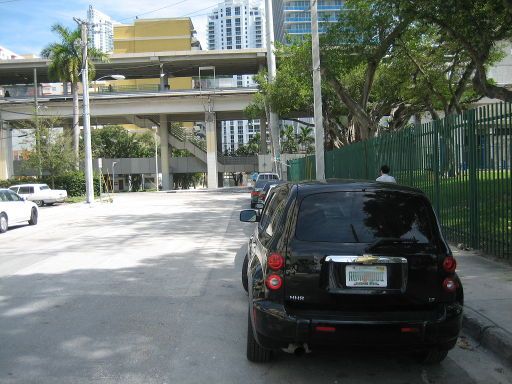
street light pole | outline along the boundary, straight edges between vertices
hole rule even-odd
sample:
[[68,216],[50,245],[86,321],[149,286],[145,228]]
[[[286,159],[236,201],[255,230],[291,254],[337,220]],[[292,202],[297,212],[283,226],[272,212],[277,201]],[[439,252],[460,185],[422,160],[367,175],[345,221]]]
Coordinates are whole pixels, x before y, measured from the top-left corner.
[[319,34],[318,25],[317,0],[311,0],[311,19],[312,41],[313,76],[314,106],[315,134],[315,146],[316,168],[316,180],[325,180],[324,146],[324,134],[322,108],[321,77],[320,66]]
[[114,195],[115,191],[115,165],[118,163],[114,161],[112,164],[112,192]]
[[38,112],[39,107],[38,100],[37,72],[37,68],[33,68],[34,86],[33,88],[34,94],[35,115],[34,113],[35,120],[35,124],[36,136],[35,134],[36,142],[36,149],[38,161],[38,175],[40,179],[42,176],[42,170],[41,147],[40,132]]
[[155,181],[157,193],[159,191],[158,174],[158,152],[157,133],[157,128],[156,128],[154,133],[155,149]]
[[[266,0],[265,6],[266,22],[266,33],[267,55],[268,79],[270,83],[274,82],[276,75],[276,66],[275,49],[274,38],[273,15],[272,0]],[[273,111],[269,105],[269,118],[268,122],[271,134],[273,154],[274,158],[275,170],[282,178],[281,164],[280,147],[279,122],[279,117],[277,113]]]
[[88,63],[88,26],[87,22],[81,20],[75,19],[81,26],[82,52],[82,74],[83,96],[83,122],[84,138],[85,162],[86,202],[90,204],[94,203],[93,171],[90,122],[89,97]]

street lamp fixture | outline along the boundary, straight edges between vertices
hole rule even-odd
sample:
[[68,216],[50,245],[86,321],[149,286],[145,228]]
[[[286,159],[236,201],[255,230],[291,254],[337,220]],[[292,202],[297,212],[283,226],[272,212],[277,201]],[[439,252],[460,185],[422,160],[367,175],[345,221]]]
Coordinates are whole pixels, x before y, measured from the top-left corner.
[[117,163],[115,160],[112,164],[112,193],[115,193],[115,166]]

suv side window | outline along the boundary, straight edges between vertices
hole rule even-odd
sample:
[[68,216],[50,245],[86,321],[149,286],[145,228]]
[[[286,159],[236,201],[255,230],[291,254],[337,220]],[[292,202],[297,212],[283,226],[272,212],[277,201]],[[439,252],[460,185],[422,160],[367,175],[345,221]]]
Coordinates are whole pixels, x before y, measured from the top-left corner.
[[268,209],[264,210],[260,224],[260,233],[262,236],[262,242],[270,239],[275,233],[279,224],[279,222],[285,207],[287,199],[286,199],[288,192],[287,188],[283,188],[272,194],[272,199],[268,205],[267,204]]
[[27,194],[34,193],[30,191],[31,187],[33,190],[33,187],[26,186],[24,187],[20,187],[17,193],[22,194]]

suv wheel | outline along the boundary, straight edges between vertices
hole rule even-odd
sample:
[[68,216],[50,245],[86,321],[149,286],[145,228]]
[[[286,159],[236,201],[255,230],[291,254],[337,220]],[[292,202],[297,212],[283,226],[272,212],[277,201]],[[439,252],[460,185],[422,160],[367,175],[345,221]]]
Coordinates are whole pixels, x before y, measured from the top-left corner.
[[44,205],[44,201],[40,200],[36,200],[32,201],[39,207],[42,207]]
[[248,277],[247,273],[248,265],[248,255],[246,254],[243,262],[242,271],[242,285],[246,292],[248,292]]
[[248,319],[247,347],[247,359],[252,362],[259,363],[265,363],[270,361],[272,357],[272,350],[266,349],[259,345],[254,337],[252,323],[250,314],[249,310]]
[[436,348],[433,348],[426,351],[421,352],[419,355],[419,359],[422,364],[437,364],[441,362],[446,358],[448,354],[448,350],[440,350]]
[[31,216],[29,221],[28,221],[30,225],[36,225],[38,221],[38,212],[36,208],[32,208],[31,212]]

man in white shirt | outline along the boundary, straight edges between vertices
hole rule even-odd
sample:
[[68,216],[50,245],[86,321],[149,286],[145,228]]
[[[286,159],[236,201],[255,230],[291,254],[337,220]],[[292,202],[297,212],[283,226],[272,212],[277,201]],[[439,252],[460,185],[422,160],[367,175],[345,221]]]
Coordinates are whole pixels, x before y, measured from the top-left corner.
[[376,179],[376,181],[383,182],[397,183],[394,177],[389,175],[390,170],[389,166],[385,165],[384,164],[381,168],[381,176]]

